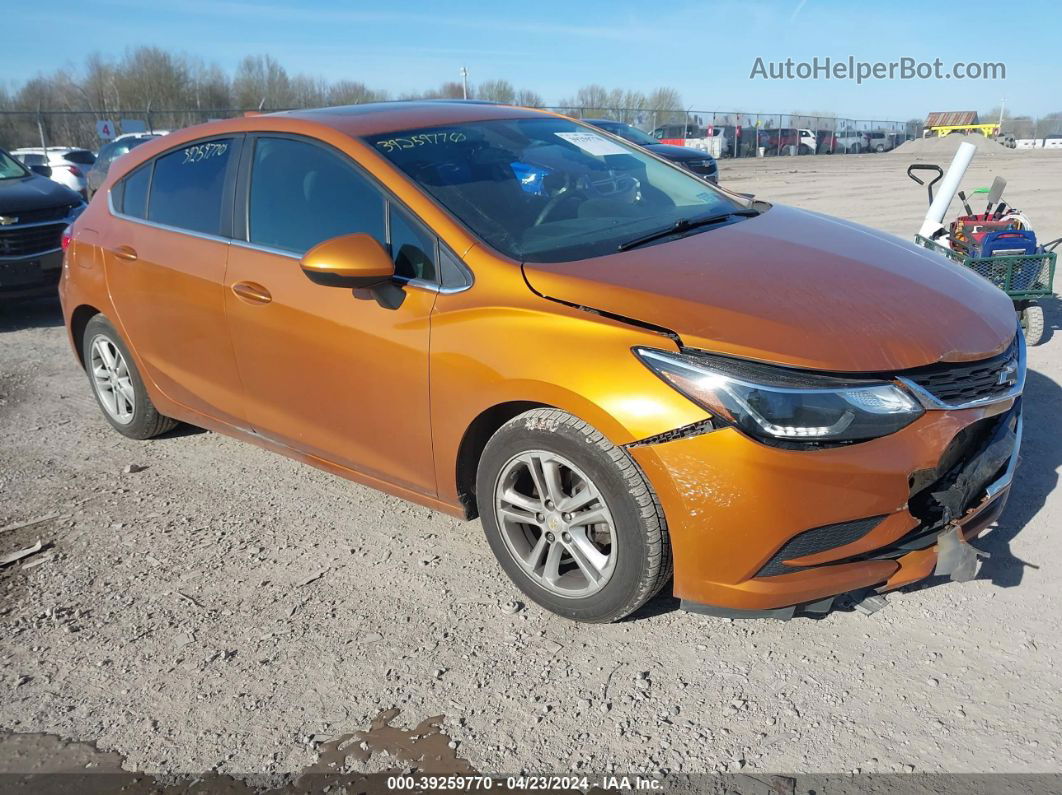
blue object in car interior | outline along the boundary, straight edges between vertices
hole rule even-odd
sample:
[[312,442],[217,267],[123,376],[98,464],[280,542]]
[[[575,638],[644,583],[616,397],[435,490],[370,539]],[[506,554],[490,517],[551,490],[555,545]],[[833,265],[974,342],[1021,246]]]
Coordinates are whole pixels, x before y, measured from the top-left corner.
[[522,190],[532,195],[541,196],[545,195],[543,180],[551,171],[550,169],[523,162],[510,162],[510,166],[519,183]]

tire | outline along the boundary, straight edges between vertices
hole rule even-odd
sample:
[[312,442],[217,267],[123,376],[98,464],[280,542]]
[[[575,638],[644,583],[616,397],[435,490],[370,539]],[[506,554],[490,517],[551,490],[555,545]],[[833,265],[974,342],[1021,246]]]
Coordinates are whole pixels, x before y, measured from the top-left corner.
[[[580,622],[603,623],[620,620],[640,607],[660,590],[672,574],[671,548],[663,514],[653,489],[628,453],[610,443],[599,431],[568,413],[553,409],[536,409],[521,414],[502,426],[486,444],[477,472],[477,502],[487,541],[505,573],[528,598],[555,614]],[[599,522],[580,525],[578,518],[593,513]],[[548,484],[550,471],[557,473],[553,488],[540,489],[536,484]],[[593,569],[598,579],[587,576],[587,569]],[[566,500],[572,511],[563,514]],[[559,494],[559,502],[548,499]]]
[[803,155],[808,155],[813,153],[810,147],[804,144],[801,144],[798,149],[798,154]]
[[882,153],[886,150],[885,149],[884,145],[879,144],[876,148],[876,152],[878,153]]
[[173,429],[178,423],[158,412],[149,398],[142,379],[126,346],[112,325],[103,315],[97,314],[87,322],[82,341],[82,355],[90,385],[102,414],[115,430],[127,437],[140,440],[152,438]]
[[1045,320],[1043,307],[1037,304],[1031,304],[1019,311],[1019,320],[1028,346],[1034,346],[1042,343],[1045,327]]

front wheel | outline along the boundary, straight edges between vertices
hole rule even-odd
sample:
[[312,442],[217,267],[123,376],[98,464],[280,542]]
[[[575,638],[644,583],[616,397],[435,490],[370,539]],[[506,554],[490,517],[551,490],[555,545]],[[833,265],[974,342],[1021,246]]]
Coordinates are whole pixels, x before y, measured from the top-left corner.
[[671,548],[662,512],[655,495],[639,468],[625,451],[611,444],[598,430],[571,415],[555,409],[536,409],[517,416],[500,428],[488,442],[480,462],[477,477],[477,501],[487,540],[501,567],[520,590],[543,607],[566,618],[588,622],[612,622],[627,616],[658,592],[671,575]]
[[1045,320],[1043,307],[1034,303],[1026,306],[1019,311],[1019,320],[1027,345],[1032,346],[1037,345],[1042,341],[1045,328]]

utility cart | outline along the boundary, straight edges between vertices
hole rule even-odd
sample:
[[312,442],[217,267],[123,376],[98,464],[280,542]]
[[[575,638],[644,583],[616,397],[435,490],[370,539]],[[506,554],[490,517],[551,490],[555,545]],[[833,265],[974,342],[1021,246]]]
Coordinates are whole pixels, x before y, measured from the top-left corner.
[[[1062,238],[1039,245],[1026,215],[1001,200],[1006,181],[997,177],[990,188],[977,189],[969,198],[956,188],[972,153],[962,163],[959,151],[947,174],[948,180],[935,200],[932,187],[946,175],[939,165],[915,164],[908,167],[907,174],[911,179],[927,188],[930,210],[915,242],[973,271],[994,284],[1011,298],[1028,345],[1035,345],[1042,341],[1045,328],[1044,310],[1041,301],[1052,296],[1056,259],[1055,248]],[[942,222],[947,206],[956,194],[961,201],[965,212],[945,227]],[[975,194],[988,194],[988,203],[984,213],[975,213],[970,204]],[[916,175],[916,171],[931,171],[937,175],[927,183]]]

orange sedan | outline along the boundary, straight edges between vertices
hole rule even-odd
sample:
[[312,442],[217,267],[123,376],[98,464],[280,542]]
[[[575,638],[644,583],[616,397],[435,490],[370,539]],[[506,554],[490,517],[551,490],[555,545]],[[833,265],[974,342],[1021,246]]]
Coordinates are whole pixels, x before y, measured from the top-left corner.
[[967,579],[977,566],[970,540],[998,517],[1011,484],[1020,441],[1024,348],[1010,301],[987,282],[912,244],[860,226],[721,190],[607,133],[552,113],[479,103],[411,102],[301,111],[213,122],[149,141],[115,163],[90,206],[71,228],[60,291],[71,342],[107,421],[125,436],[145,440],[184,422],[226,433],[455,516],[480,519],[500,566],[526,595],[551,611],[579,621],[612,621],[630,614],[669,582],[686,608],[719,615],[784,617],[828,610],[837,594],[882,592],[936,573]]

